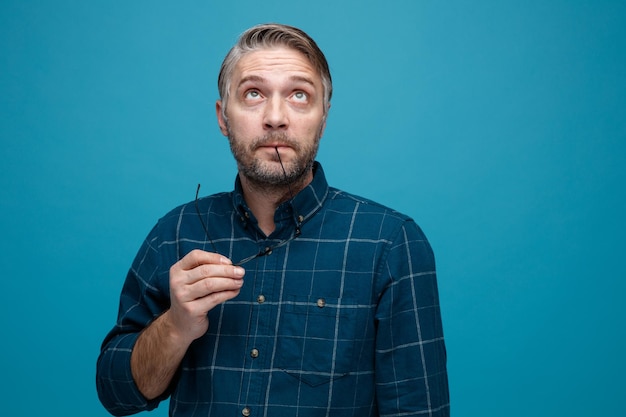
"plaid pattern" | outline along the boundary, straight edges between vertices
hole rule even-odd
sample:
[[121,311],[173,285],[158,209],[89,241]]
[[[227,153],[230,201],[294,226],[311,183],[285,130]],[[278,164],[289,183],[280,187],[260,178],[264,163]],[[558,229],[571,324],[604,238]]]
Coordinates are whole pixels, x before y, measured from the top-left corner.
[[[316,164],[314,181],[293,199],[276,210],[276,232],[265,238],[243,200],[239,181],[233,193],[223,193],[200,199],[200,210],[216,249],[236,262],[273,246],[271,253],[245,263],[245,282],[240,295],[209,312],[209,332],[190,346],[171,391],[155,401],[146,401],[138,391],[130,375],[130,351],[140,331],[169,306],[169,267],[194,248],[212,250],[192,203],[181,206],[163,217],[147,237],[129,272],[122,292],[118,321],[104,341],[98,364],[97,388],[102,402],[112,414],[123,415],[153,408],[170,394],[170,416],[362,416],[450,416],[445,352],[433,253],[422,231],[410,218],[377,204],[329,187],[320,164]],[[294,237],[296,226],[301,227],[301,235]]]

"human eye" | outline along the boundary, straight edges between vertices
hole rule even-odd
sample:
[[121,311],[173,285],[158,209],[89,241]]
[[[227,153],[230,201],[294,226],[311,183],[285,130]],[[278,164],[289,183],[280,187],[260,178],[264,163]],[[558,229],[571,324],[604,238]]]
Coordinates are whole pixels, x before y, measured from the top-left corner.
[[308,102],[309,98],[309,96],[306,92],[302,91],[296,91],[292,96],[293,100],[298,103],[304,103]]
[[251,89],[251,90],[246,91],[244,95],[245,99],[250,100],[258,100],[261,96],[259,92],[259,91]]

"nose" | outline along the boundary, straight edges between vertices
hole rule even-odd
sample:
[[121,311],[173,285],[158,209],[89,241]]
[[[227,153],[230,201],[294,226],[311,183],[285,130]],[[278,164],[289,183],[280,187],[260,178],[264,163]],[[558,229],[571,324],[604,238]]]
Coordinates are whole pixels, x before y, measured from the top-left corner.
[[265,108],[264,117],[263,121],[265,129],[270,130],[275,130],[279,129],[283,130],[288,127],[288,118],[285,106],[287,104],[279,97],[273,97],[268,100]]

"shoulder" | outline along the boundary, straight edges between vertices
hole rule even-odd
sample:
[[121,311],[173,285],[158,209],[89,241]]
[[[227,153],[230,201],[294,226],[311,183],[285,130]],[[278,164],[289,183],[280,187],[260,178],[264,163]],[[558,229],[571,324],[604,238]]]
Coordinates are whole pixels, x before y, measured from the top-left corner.
[[[348,224],[351,240],[355,242],[376,242],[385,246],[385,258],[387,263],[395,265],[396,268],[407,267],[411,264],[416,270],[425,271],[434,270],[434,254],[431,246],[424,232],[412,217],[375,201],[331,187],[327,199],[327,212],[339,213],[340,219],[337,223]],[[332,215],[333,220],[337,220],[335,215]]]
[[421,239],[426,240],[424,233],[412,217],[385,205],[367,198],[338,189],[330,186],[325,206],[328,212],[341,213],[345,217],[349,217],[355,226],[362,229],[367,229],[371,232],[384,236],[392,241],[399,239],[405,239],[401,236],[410,236],[410,239]]
[[341,190],[333,187],[329,187],[329,192],[327,200],[329,206],[343,207],[347,209],[351,208],[356,211],[373,215],[378,215],[390,217],[390,218],[402,223],[409,221],[414,221],[411,217],[394,209],[380,203],[364,197]]

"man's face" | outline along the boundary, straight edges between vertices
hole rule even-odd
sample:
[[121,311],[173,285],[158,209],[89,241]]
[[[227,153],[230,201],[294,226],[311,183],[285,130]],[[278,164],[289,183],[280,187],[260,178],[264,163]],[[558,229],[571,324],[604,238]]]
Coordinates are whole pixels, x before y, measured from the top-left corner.
[[[225,119],[222,113],[222,102],[218,101],[216,107],[219,125],[223,134],[229,138],[231,149],[238,164],[239,172],[250,181],[266,186],[282,185],[305,179],[314,160],[325,125],[325,114],[323,106],[323,87],[321,78],[303,54],[285,47],[255,51],[244,56],[237,65],[232,75]],[[276,152],[280,152],[280,161]],[[285,170],[280,165],[281,160]]]

